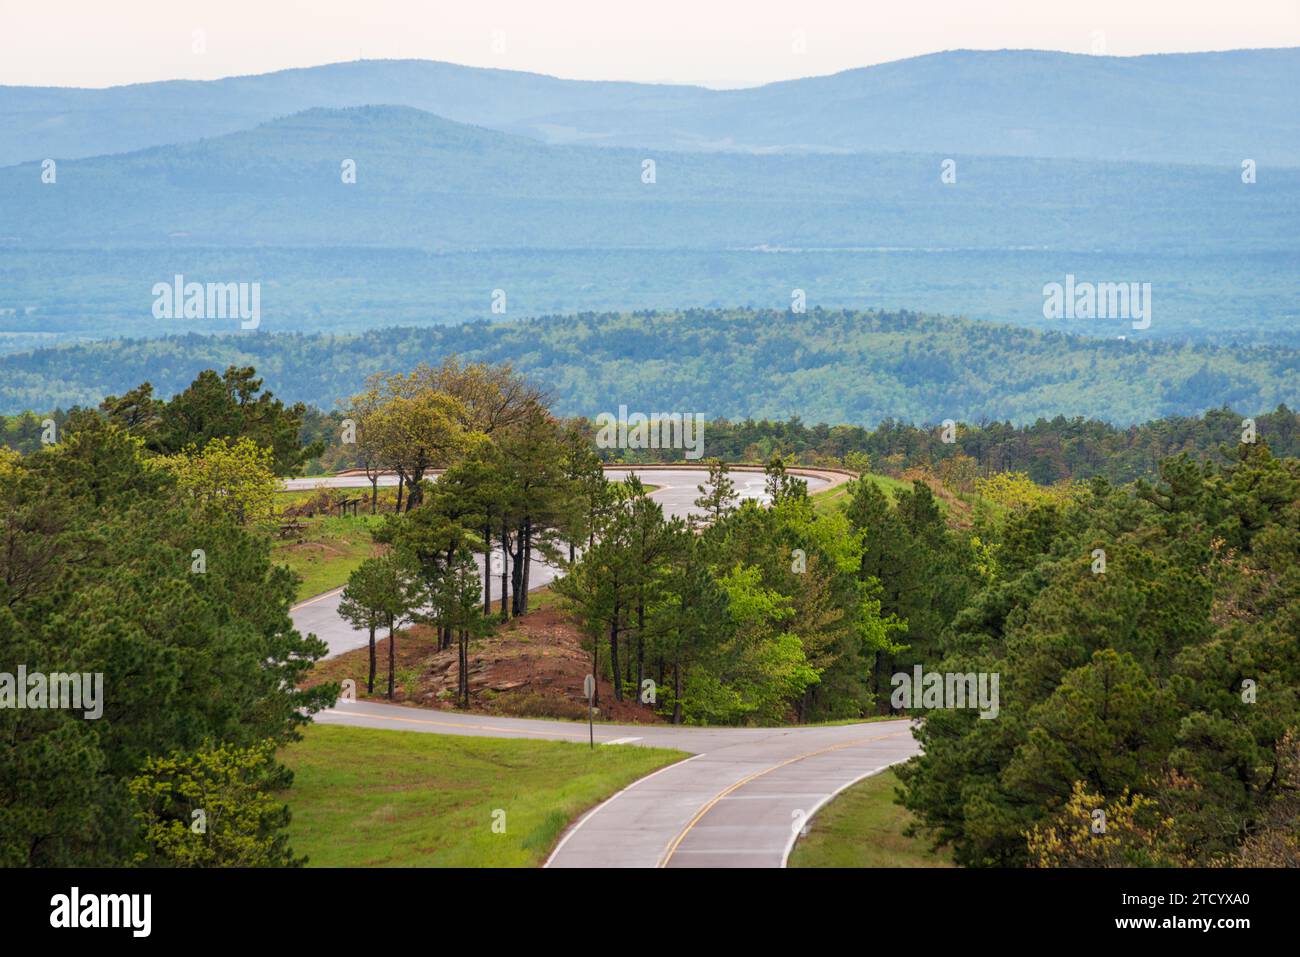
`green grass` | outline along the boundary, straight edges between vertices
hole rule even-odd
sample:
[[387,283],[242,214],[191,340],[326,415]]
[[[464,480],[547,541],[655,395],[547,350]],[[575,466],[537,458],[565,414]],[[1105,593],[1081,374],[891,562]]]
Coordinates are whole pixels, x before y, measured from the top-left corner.
[[274,502],[277,508],[281,509],[291,506],[297,506],[305,503],[316,495],[316,490],[291,490],[281,488],[274,493]]
[[[849,483],[846,482],[832,488],[812,493],[811,497],[817,514],[830,514],[840,511],[849,500]],[[872,482],[892,497],[898,492],[912,488],[909,483],[886,476],[869,473],[863,477]]]
[[911,813],[893,801],[898,779],[890,769],[865,779],[847,789],[822,808],[812,819],[808,835],[799,840],[789,858],[789,867],[953,867],[947,852],[932,852],[926,839],[907,837],[903,832],[912,820]]
[[306,520],[307,528],[291,541],[278,541],[273,545],[272,560],[288,567],[302,578],[297,597],[299,601],[343,585],[353,570],[374,553],[371,530],[382,518],[364,513],[354,516],[341,517],[333,516]]
[[847,483],[829,489],[814,493],[810,496],[813,503],[815,512],[819,515],[830,515],[842,510],[849,499],[849,487]]
[[[299,489],[288,489],[280,488],[275,493],[275,504],[280,508],[301,505],[318,496],[323,488]],[[323,487],[335,500],[343,498],[362,498],[363,502],[359,510],[369,511],[372,490],[370,485],[363,480],[363,484],[355,487]],[[381,506],[386,503],[390,505],[396,501],[396,487],[379,487],[377,499]]]
[[893,478],[889,476],[869,473],[864,477],[875,484],[883,491],[887,493],[896,494],[903,491],[909,491],[913,488],[911,482]]
[[[530,612],[539,611],[562,607],[560,597],[547,585],[535,590],[530,591],[528,598]],[[494,599],[494,606],[499,605],[499,596]],[[494,586],[498,583],[494,582]]]
[[[556,741],[512,740],[335,726],[313,725],[305,729],[303,740],[287,747],[281,755],[296,777],[287,799],[292,812],[291,846],[313,866],[391,866],[520,867],[542,864],[565,827],[583,812],[640,777],[686,756],[680,752],[631,746],[589,746]],[[504,834],[493,831],[494,815],[504,811]]]

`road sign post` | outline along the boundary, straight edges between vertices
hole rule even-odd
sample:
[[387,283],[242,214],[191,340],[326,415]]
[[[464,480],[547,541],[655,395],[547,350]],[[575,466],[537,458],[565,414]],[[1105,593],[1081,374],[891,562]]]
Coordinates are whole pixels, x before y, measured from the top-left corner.
[[595,689],[595,678],[593,674],[587,674],[584,678],[584,692],[588,700],[589,712],[589,732],[591,749],[594,750],[594,727],[593,704]]

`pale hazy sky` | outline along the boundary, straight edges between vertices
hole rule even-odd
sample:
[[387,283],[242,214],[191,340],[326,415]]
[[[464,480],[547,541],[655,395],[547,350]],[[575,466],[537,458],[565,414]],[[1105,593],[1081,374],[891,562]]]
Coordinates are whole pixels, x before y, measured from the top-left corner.
[[[173,78],[204,79],[361,58],[424,58],[590,79],[689,82],[722,88],[831,72],[946,49],[1034,48],[1089,53],[1099,37],[1110,55],[1300,45],[1300,0],[805,0],[383,0],[0,0],[0,84],[101,86]],[[805,52],[794,52],[801,30]]]

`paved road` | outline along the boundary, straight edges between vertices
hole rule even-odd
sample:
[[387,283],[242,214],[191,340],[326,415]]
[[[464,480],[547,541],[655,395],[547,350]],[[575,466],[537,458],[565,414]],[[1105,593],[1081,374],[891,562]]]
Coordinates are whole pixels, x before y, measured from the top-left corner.
[[[824,803],[845,787],[918,752],[909,721],[890,721],[838,726],[787,728],[697,728],[662,725],[598,725],[593,733],[598,746],[647,746],[675,748],[693,756],[637,781],[583,816],[565,833],[547,863],[547,867],[783,867],[799,831]],[[414,732],[586,742],[590,731],[580,723],[463,714],[368,702],[343,702],[315,716],[318,723],[407,730]],[[333,655],[363,645],[369,640],[337,617],[338,591],[300,603],[292,613],[298,628],[326,639]],[[691,514],[703,470],[637,469],[669,516]],[[763,474],[732,472],[741,495],[762,499]],[[310,488],[316,483],[346,488],[356,484],[356,477],[334,477],[328,480],[292,480],[289,487]],[[538,587],[552,579],[554,571],[539,562],[530,575]],[[831,477],[808,477],[813,492],[832,483]],[[623,479],[627,470],[608,470],[611,479]]]
[[[338,616],[338,607],[342,589],[338,588],[306,600],[293,608],[291,614],[296,628],[303,634],[313,633],[328,644],[330,657],[368,644],[368,631],[355,629]],[[685,517],[695,511],[693,503],[698,494],[697,487],[707,480],[707,472],[702,469],[608,469],[605,474],[613,481],[621,481],[634,470],[646,484],[658,487],[651,495],[663,505],[665,515]],[[316,487],[349,488],[368,484],[364,476],[344,475],[319,478],[285,480],[285,487],[292,490],[308,490]],[[764,477],[762,473],[733,471],[731,476],[741,497],[764,500]],[[542,587],[555,578],[556,569],[536,560],[531,567],[529,581],[533,589]],[[808,481],[810,493],[831,485],[831,479],[818,476],[802,476]],[[396,485],[396,476],[381,476],[381,485]],[[499,596],[499,578],[494,578],[493,594]]]
[[[593,732],[598,746],[646,746],[675,748],[693,756],[637,781],[578,820],[561,838],[546,867],[783,867],[798,832],[831,797],[849,785],[919,752],[908,720],[845,725],[792,728],[700,728],[659,725],[597,725]],[[367,702],[351,702],[317,714],[316,722],[442,734],[587,742],[589,731],[580,723],[462,714]]]
[[[568,830],[546,864],[550,867],[783,867],[799,833],[825,803],[845,787],[919,752],[908,720],[838,726],[769,730],[757,736],[743,733],[752,729],[714,729],[722,742],[693,757],[640,780],[593,810]],[[665,738],[693,730],[666,728]]]

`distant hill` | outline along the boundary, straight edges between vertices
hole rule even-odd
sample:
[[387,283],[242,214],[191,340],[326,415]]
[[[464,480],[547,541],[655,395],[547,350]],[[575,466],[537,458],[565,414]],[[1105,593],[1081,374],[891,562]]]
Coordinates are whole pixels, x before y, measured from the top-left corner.
[[[1176,336],[1214,341],[1300,342],[1295,305],[1300,299],[1300,169],[1266,169],[1254,185],[1243,184],[1235,167],[1173,166],[978,156],[959,159],[955,184],[941,183],[939,158],[923,154],[818,155],[655,152],[655,183],[643,183],[643,151],[548,145],[399,106],[310,111],[200,142],[58,163],[56,183],[43,184],[37,163],[0,168],[0,352],[21,351],[50,338],[226,331],[224,322],[158,320],[151,312],[153,284],[180,274],[195,282],[261,282],[264,331],[343,331],[488,318],[493,289],[504,290],[509,318],[567,312],[703,307],[782,308],[802,288],[810,305],[945,313],[1096,335]],[[1042,288],[1071,274],[1090,282],[1150,282],[1154,305],[1151,328],[1137,333],[1122,322],[1044,319]],[[342,183],[341,163],[356,160],[356,184]]]
[[[451,121],[410,108],[387,106],[310,111],[227,136],[129,154],[62,162],[54,185],[43,183],[37,163],[0,169],[0,221],[9,243],[30,248],[50,245],[285,246],[379,245],[433,249],[787,248],[1098,249],[1125,251],[1295,248],[1300,199],[1300,169],[1268,172],[1256,185],[1244,186],[1235,169],[985,157],[959,160],[954,184],[943,184],[939,158],[912,154],[820,155],[656,154],[653,184],[645,182],[642,152],[553,145]],[[342,163],[356,162],[356,184],[343,183]]]
[[551,142],[681,151],[924,152],[947,156],[996,155],[1236,165],[1250,157],[1267,166],[1300,165],[1300,116],[1293,92],[1300,87],[1300,50],[1292,48],[1117,58],[1022,50],[944,52],[843,72],[727,92],[688,86],[582,81],[429,61],[360,61],[208,81],[166,81],[102,89],[0,87],[0,166],[45,158],[77,158],[176,143],[247,129],[270,119],[310,109],[389,104],[418,108],[452,119]]
[[1300,351],[1097,340],[907,313],[724,311],[698,310],[679,313],[585,314],[497,324],[477,323],[430,329],[393,328],[353,336],[291,335],[195,336],[101,342],[0,357],[0,413],[93,403],[148,380],[163,397],[184,388],[201,369],[252,364],[279,397],[328,409],[357,390],[372,371],[400,371],[453,353],[472,361],[511,362],[549,389],[561,414],[594,416],[603,411],[700,412],[709,417],[767,417],[871,425],[890,417],[917,423],[988,419],[1027,423],[1044,416],[1087,416],[1125,424],[1228,405],[1247,414],[1300,403]]

